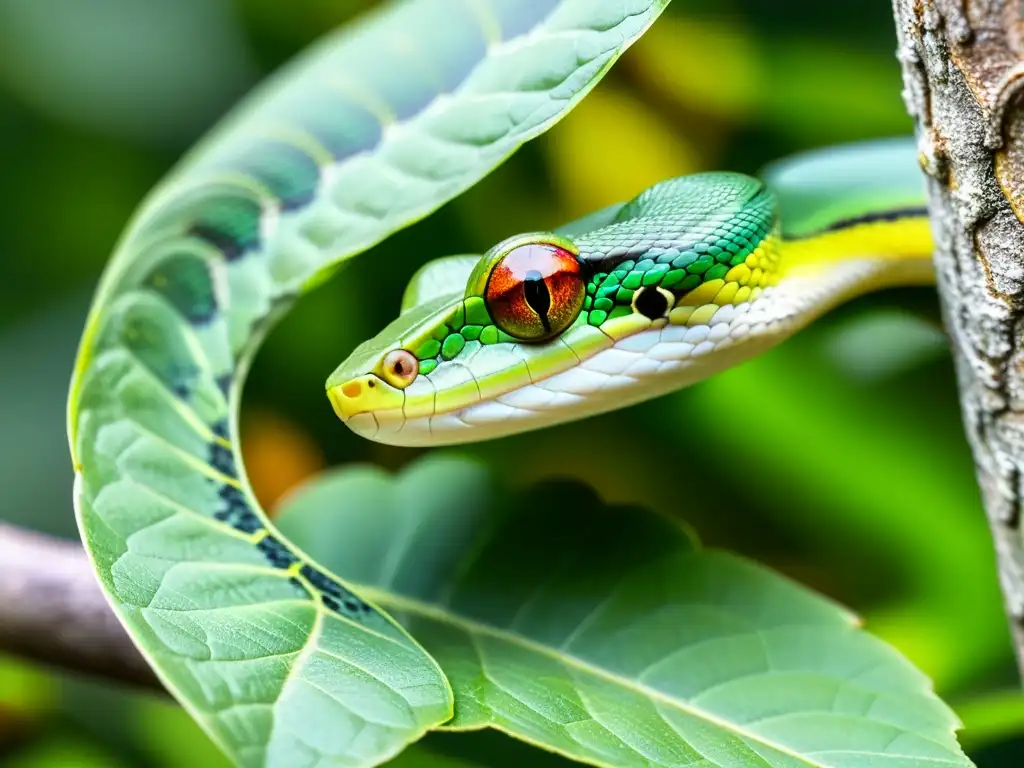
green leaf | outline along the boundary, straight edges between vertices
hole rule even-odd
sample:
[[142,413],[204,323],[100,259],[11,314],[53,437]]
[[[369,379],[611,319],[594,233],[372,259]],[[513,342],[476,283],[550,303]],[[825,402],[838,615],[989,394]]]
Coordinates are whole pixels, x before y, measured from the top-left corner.
[[954,738],[955,715],[932,693],[929,682],[890,647],[859,629],[854,618],[840,607],[767,570],[725,552],[700,550],[678,525],[637,508],[605,505],[583,486],[552,482],[515,495],[492,483],[475,463],[431,457],[393,480],[374,469],[346,469],[304,487],[284,505],[279,524],[292,538],[398,616],[442,665],[457,695],[452,729],[494,728],[581,761],[604,766],[673,766],[705,761],[721,766],[968,766]]
[[243,766],[360,766],[380,764],[451,715],[452,693],[438,665],[391,618],[283,540],[259,509],[241,468],[236,422],[238,400],[253,353],[273,321],[335,265],[436,209],[481,179],[525,142],[547,129],[583,97],[664,8],[668,0],[534,0],[528,4],[489,0],[415,0],[390,4],[311,49],[262,87],[193,151],[143,206],[105,273],[80,348],[68,409],[79,528],[102,585],[120,619],[166,686],[234,761]]
[[[745,364],[721,372],[671,401],[658,415],[661,439],[671,439],[684,427],[710,456],[728,456],[735,466],[758,466],[758,474],[777,491],[759,495],[765,508],[809,539],[814,547],[844,560],[854,569],[863,566],[863,552],[870,552],[872,566],[857,578],[882,591],[884,601],[873,608],[873,630],[907,654],[944,692],[970,683],[977,675],[1010,658],[1002,596],[995,578],[995,558],[967,444],[963,441],[954,380],[939,382],[930,376],[903,388],[886,381],[870,386],[823,362],[823,350],[834,336],[827,326],[814,327]],[[753,392],[771,393],[771,406],[758,409],[755,430],[749,414],[734,406]],[[828,522],[823,525],[822,510],[827,510]]]

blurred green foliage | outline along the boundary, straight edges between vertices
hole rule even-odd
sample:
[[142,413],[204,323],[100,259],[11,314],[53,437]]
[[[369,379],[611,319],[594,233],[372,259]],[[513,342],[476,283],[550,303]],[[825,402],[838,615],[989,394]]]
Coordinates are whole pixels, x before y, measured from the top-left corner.
[[[967,722],[962,740],[979,766],[1004,766],[1024,761],[1024,720],[988,534],[961,425],[952,366],[942,338],[933,290],[892,290],[852,302],[771,353],[694,388],[607,416],[473,447],[473,452],[520,484],[563,475],[591,484],[607,501],[643,504],[688,521],[705,541],[766,563],[855,609],[873,631],[896,645],[927,673]],[[775,0],[679,0],[579,109],[458,201],[361,257],[299,306],[270,337],[252,371],[243,411],[243,437],[263,468],[253,480],[266,501],[323,465],[365,459],[394,470],[421,453],[362,442],[336,421],[323,394],[323,379],[358,342],[377,331],[396,314],[405,280],[425,260],[449,253],[480,251],[513,232],[554,226],[601,205],[629,197],[662,177],[715,167],[751,172],[770,159],[807,147],[908,132],[887,0],[840,4],[787,0],[784,15]],[[0,480],[6,492],[2,518],[52,533],[75,537],[64,418],[67,383],[90,292],[135,205],[188,146],[261,76],[372,2],[237,0],[10,0],[0,3],[0,251]],[[116,689],[7,658],[0,662],[0,764],[7,766],[223,766],[223,762],[186,715],[162,698]],[[559,764],[495,734],[435,735],[394,763],[403,767]]]

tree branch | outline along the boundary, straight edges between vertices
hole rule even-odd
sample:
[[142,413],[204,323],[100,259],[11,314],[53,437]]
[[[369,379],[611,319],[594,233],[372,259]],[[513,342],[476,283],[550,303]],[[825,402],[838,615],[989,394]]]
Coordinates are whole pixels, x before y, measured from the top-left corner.
[[77,544],[23,531],[0,523],[0,635],[0,649],[60,667],[151,688],[161,686],[115,616],[100,589],[83,549]]
[[997,553],[1001,581],[1019,662],[1024,664],[1024,544],[1020,525],[1024,460],[1024,346],[1017,341],[1024,327],[1024,126],[1021,0],[893,0],[907,109],[915,120],[920,160],[927,175],[939,295],[956,362],[964,423]]

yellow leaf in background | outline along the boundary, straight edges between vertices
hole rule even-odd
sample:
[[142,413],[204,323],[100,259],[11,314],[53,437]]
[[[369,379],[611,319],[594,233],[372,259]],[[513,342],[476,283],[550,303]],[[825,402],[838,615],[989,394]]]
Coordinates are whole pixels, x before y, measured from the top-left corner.
[[658,181],[700,170],[707,165],[709,157],[701,157],[685,135],[681,126],[674,126],[650,107],[630,94],[604,85],[596,89],[547,135],[544,144],[553,183],[570,218],[578,217],[614,203],[630,198]]
[[636,44],[621,64],[641,91],[664,100],[689,115],[727,125],[762,124],[807,145],[835,143],[872,136],[909,132],[911,125],[900,97],[901,85],[898,61],[853,39],[845,42],[804,35],[762,36],[724,15],[716,20],[665,16]]
[[754,36],[744,26],[721,19],[717,20],[686,18],[666,15],[659,20],[632,49],[623,63],[641,83],[660,95],[698,115],[704,114],[735,123],[741,123],[759,107],[759,95],[764,79],[761,54]]
[[247,474],[255,495],[261,506],[273,516],[274,506],[283,495],[299,484],[324,468],[324,458],[313,439],[290,421],[276,414],[255,410],[246,412],[242,428],[242,450]]

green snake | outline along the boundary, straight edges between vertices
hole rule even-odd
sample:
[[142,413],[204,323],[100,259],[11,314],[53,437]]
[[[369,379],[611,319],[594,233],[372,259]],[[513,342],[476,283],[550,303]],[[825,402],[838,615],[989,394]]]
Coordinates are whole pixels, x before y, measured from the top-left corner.
[[663,181],[629,201],[597,212],[556,232],[519,234],[496,245],[481,258],[452,257],[427,264],[407,287],[400,318],[355,351],[330,377],[327,388],[338,416],[356,432],[373,440],[402,445],[438,445],[492,438],[608,411],[673,391],[738,363],[787,337],[844,298],[888,285],[919,283],[932,279],[923,182],[911,141],[894,140],[834,148],[780,161],[757,178],[735,173],[704,173]]
[[[667,0],[597,3],[592,0],[420,0],[394,4],[329,37],[269,81],[187,156],[139,209],[102,277],[86,326],[70,390],[68,420],[79,530],[108,599],[163,682],[238,763],[246,765],[373,765],[451,714],[451,691],[438,667],[398,624],[284,540],[259,508],[243,473],[236,415],[247,368],[263,337],[299,296],[326,280],[338,265],[459,195],[572,108],[665,7]],[[353,352],[326,383],[330,403],[349,428],[377,441],[410,445],[436,445],[485,439],[589,416],[674,391],[775,345],[844,299],[882,286],[932,281],[923,181],[910,141],[890,141],[814,153],[776,163],[757,178],[731,173],[700,174],[667,181],[559,230],[511,236],[480,257],[447,257],[429,263],[412,278],[397,320]],[[364,690],[325,689],[326,670],[351,669],[395,699],[403,719],[382,724],[358,709]],[[311,711],[333,723],[309,739]],[[373,642],[392,649],[386,659],[363,652]]]

